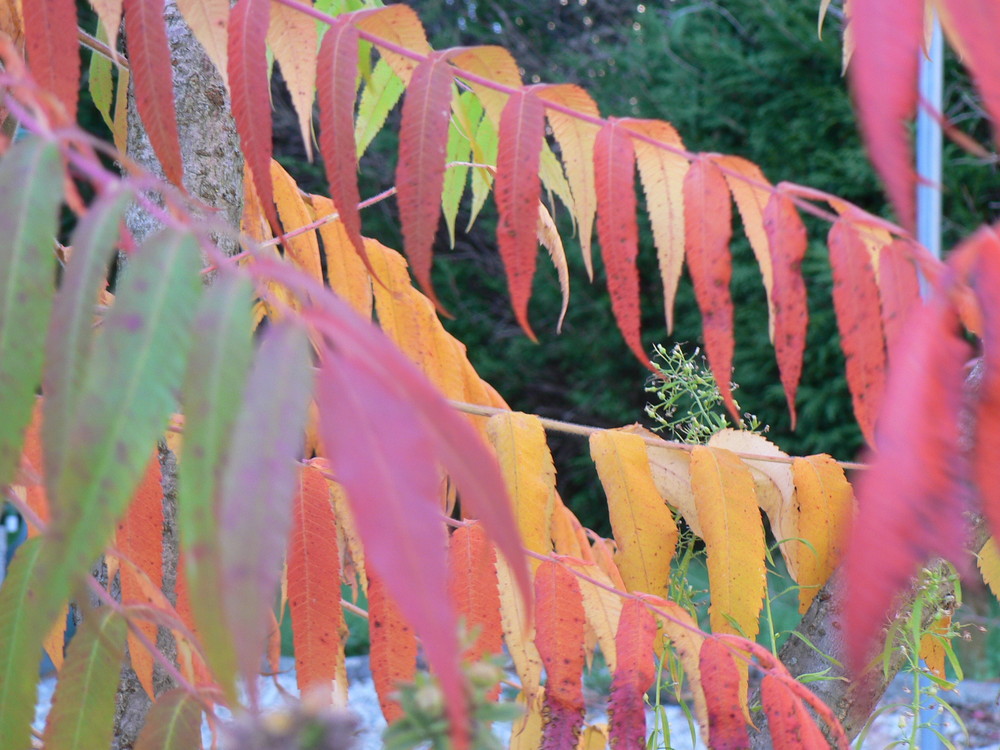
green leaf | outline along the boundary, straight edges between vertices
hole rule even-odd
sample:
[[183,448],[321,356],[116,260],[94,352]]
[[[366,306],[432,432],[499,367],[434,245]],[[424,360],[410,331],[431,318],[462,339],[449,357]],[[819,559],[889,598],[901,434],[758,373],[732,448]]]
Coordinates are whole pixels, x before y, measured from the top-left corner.
[[15,748],[30,747],[30,729],[35,709],[38,668],[44,638],[54,617],[45,617],[45,613],[33,603],[38,594],[38,573],[42,546],[40,537],[25,542],[18,550],[8,570],[6,579],[0,590],[0,736],[5,746]]
[[104,547],[117,519],[122,515],[147,464],[150,453],[176,407],[176,396],[185,368],[192,323],[201,288],[199,247],[192,234],[167,228],[146,241],[124,271],[114,305],[100,328],[68,433],[65,456],[60,466],[46,467],[54,493],[49,498],[54,516],[46,535],[44,585],[40,586],[37,605],[47,611],[69,597],[74,579],[85,574]]
[[247,383],[243,407],[232,432],[230,453],[222,477],[218,513],[221,526],[220,551],[222,578],[222,603],[228,619],[240,669],[246,680],[252,704],[256,704],[256,682],[263,645],[268,634],[281,565],[291,525],[291,501],[297,486],[297,458],[301,455],[307,413],[313,387],[312,350],[303,328],[280,322],[266,329]]
[[181,690],[175,689],[160,695],[149,711],[145,725],[135,745],[135,750],[188,750],[201,747],[201,729],[202,709],[196,698]]
[[[450,245],[454,249],[455,239],[455,222],[460,202],[467,182],[469,166],[451,166],[446,171],[442,195],[442,209],[449,233]],[[446,162],[468,162],[472,152],[472,147],[468,133],[459,122],[458,116],[462,106],[460,102],[454,107],[453,117],[449,125]],[[476,98],[472,92],[465,92],[462,96]]]
[[29,421],[43,365],[44,339],[50,316],[55,284],[56,257],[54,253],[54,240],[58,210],[61,203],[63,172],[57,146],[32,136],[14,144],[0,162],[0,254],[0,399],[4,405],[0,412],[0,485],[11,483],[19,463],[24,430]]
[[53,304],[53,320],[45,343],[46,363],[43,379],[44,402],[43,437],[46,467],[61,467],[74,413],[79,400],[80,387],[91,355],[94,337],[94,306],[105,284],[108,266],[114,256],[125,209],[132,197],[131,190],[118,190],[106,194],[95,201],[77,225],[71,241],[73,252],[64,272],[62,282]]
[[371,142],[384,125],[388,114],[399,100],[405,87],[402,81],[392,70],[384,59],[379,59],[373,70],[369,81],[361,95],[355,127],[355,135],[358,159],[364,154]]
[[193,614],[212,670],[230,700],[234,700],[235,654],[222,612],[218,605],[221,588],[219,573],[218,527],[215,504],[222,467],[239,409],[253,353],[252,330],[252,285],[246,277],[221,272],[205,295],[195,323],[198,334],[193,343],[181,398],[185,420],[183,461],[179,463],[177,517]]
[[46,750],[87,750],[110,746],[114,729],[115,699],[124,654],[127,628],[126,621],[107,606],[86,613],[81,628],[70,643],[64,665],[60,673],[43,739]]
[[[88,77],[88,86],[94,105],[111,131],[115,131],[112,114],[113,96],[112,62],[106,57],[96,51],[92,51]],[[95,36],[100,41],[107,44],[108,40],[103,24],[99,22]]]
[[[477,146],[479,150],[476,157],[477,162],[492,165],[496,164],[498,152],[498,133],[489,117],[483,117],[475,136],[473,149]],[[481,167],[473,169],[472,180],[472,204],[467,231],[472,227],[492,187],[493,177],[489,170]]]

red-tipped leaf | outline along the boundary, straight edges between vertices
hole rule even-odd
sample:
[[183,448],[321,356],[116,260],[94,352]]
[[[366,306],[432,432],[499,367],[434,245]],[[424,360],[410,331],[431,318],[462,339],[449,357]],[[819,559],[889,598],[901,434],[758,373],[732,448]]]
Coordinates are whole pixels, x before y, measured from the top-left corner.
[[729,289],[732,271],[729,245],[732,233],[731,207],[728,186],[720,170],[707,159],[702,158],[693,162],[684,182],[685,226],[685,254],[702,318],[703,338],[711,369],[728,410],[736,422],[740,421],[739,412],[731,392],[733,354],[734,350],[733,319],[733,305]]
[[613,310],[618,326],[631,350],[643,365],[649,366],[649,360],[642,344],[640,330],[639,281],[636,260],[638,252],[638,240],[634,175],[635,152],[627,129],[610,120],[598,132],[594,145],[595,186],[597,197],[597,228]]
[[453,82],[453,70],[444,54],[433,52],[414,71],[403,103],[400,133],[399,160],[396,175],[397,197],[406,253],[414,274],[425,293],[441,308],[434,294],[430,276],[433,244],[440,217],[440,197],[443,188]]
[[875,424],[885,387],[886,360],[878,289],[869,251],[854,225],[842,219],[835,222],[828,235],[828,241],[833,280],[833,299],[845,362],[846,373],[855,415],[863,434],[870,445],[875,445]]
[[609,701],[610,739],[613,747],[628,748],[640,748],[644,746],[646,735],[645,708],[643,697],[655,679],[656,667],[653,657],[657,632],[656,622],[652,614],[640,600],[631,598],[624,601],[615,639],[617,662],[611,685],[611,693]]
[[702,683],[705,687],[705,698],[708,716],[709,732],[709,747],[713,750],[744,750],[750,746],[740,693],[740,675],[735,661],[728,647],[717,639],[710,637],[704,640],[699,653],[699,665]]
[[151,143],[167,179],[178,186],[182,186],[183,172],[175,109],[169,46],[164,18],[164,0],[124,0],[126,34],[128,39],[129,67],[134,85],[136,106]]
[[851,3],[848,22],[855,44],[849,71],[862,131],[871,160],[886,186],[888,194],[904,227],[913,230],[915,220],[915,178],[908,127],[916,109],[919,59],[924,32],[925,4],[923,0],[864,0]]
[[543,713],[546,717],[543,733],[542,750],[558,750],[575,747],[583,723],[585,706],[582,692],[583,648],[586,621],[581,592],[575,576],[560,564],[547,559],[536,569],[535,590],[536,644],[547,674]]
[[228,76],[232,98],[232,111],[243,152],[266,216],[273,230],[277,233],[280,226],[275,208],[270,170],[272,151],[272,125],[266,50],[266,42],[270,5],[269,0],[239,0],[231,9],[229,17],[227,54]]
[[795,398],[801,375],[808,323],[807,295],[801,269],[808,243],[806,229],[791,199],[776,191],[764,211],[764,225],[768,240],[772,264],[772,295],[774,314],[774,343],[781,381],[785,391],[793,430],[796,422]]
[[74,0],[30,0],[17,4],[22,8],[23,16],[25,52],[33,76],[40,86],[55,95],[65,109],[69,122],[75,121],[76,117],[80,71],[79,45],[77,39],[77,14]]
[[501,114],[499,129],[499,144],[495,190],[499,219],[497,234],[499,249],[507,274],[515,316],[526,333],[534,340],[528,319],[528,305],[537,257],[536,230],[541,183],[539,175],[539,162],[544,136],[545,109],[542,101],[532,92],[523,90],[511,94]]

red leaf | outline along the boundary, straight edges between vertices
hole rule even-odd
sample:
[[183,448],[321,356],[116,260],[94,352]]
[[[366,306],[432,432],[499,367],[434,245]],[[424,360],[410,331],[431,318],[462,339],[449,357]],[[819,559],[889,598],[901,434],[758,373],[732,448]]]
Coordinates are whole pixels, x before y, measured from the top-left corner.
[[232,111],[244,155],[266,215],[275,234],[281,234],[274,201],[270,170],[272,151],[272,126],[266,51],[266,38],[269,19],[270,0],[239,0],[230,11],[228,30],[228,75],[232,97]]
[[[923,33],[925,3],[921,0],[866,0],[851,3],[849,23],[856,44],[850,67],[851,79],[862,130],[872,162],[883,180],[903,226],[913,232],[915,217],[915,177],[907,126],[914,113],[917,102],[917,72]],[[981,23],[978,17],[972,15],[970,22]]]
[[487,654],[499,654],[502,650],[502,627],[500,617],[500,601],[496,567],[496,556],[481,523],[471,523],[454,530],[449,541],[449,590],[458,615],[463,618],[467,633],[477,629],[479,633],[474,644],[465,650],[461,658],[468,662],[475,662]]
[[543,731],[542,750],[561,750],[565,748],[574,748],[583,723],[585,707],[582,690],[582,673],[584,662],[585,615],[581,592],[575,576],[560,564],[547,559],[538,566],[535,577],[535,592],[536,644],[547,674],[543,713],[547,716]]
[[76,5],[73,0],[30,1],[18,4],[23,13],[25,51],[32,74],[39,85],[56,96],[65,109],[69,122],[76,119],[80,70],[79,44],[77,38],[77,20]]
[[750,745],[740,697],[740,675],[730,650],[720,640],[710,637],[704,640],[699,653],[699,664],[702,682],[704,686],[709,728],[709,746],[714,750],[742,750]]
[[433,52],[414,71],[403,103],[400,133],[399,160],[396,175],[397,197],[406,253],[413,272],[425,293],[441,308],[433,291],[430,275],[433,243],[440,217],[440,197],[443,189],[453,81],[452,68],[443,53]]
[[772,674],[767,674],[763,677],[761,688],[763,706],[767,716],[770,734],[775,750],[799,750],[803,748],[827,748],[829,744],[801,701],[784,683],[781,679]]
[[740,421],[739,411],[731,392],[732,368],[734,347],[733,328],[733,306],[730,294],[731,264],[729,245],[732,233],[731,207],[727,183],[718,168],[705,158],[693,162],[684,182],[685,222],[685,253],[703,323],[703,335],[706,351],[714,376],[729,412],[736,421]]
[[893,361],[896,355],[895,350],[903,325],[915,306],[920,304],[920,290],[918,274],[907,242],[903,240],[895,240],[881,249],[879,255],[879,285],[881,297],[882,318],[889,361]]
[[656,622],[652,614],[640,600],[631,598],[624,601],[615,641],[616,645],[617,663],[611,686],[611,693],[609,702],[610,738],[612,746],[627,748],[639,748],[644,746],[646,735],[645,713],[643,697],[655,679],[656,671],[653,657],[657,632]]
[[948,14],[947,27],[956,31],[960,37],[964,63],[971,73],[982,96],[983,104],[993,124],[994,138],[1000,144],[1000,131],[997,126],[1000,121],[1000,82],[995,75],[1000,66],[1000,48],[996,43],[996,34],[1000,26],[1000,6],[991,0],[946,0],[945,4]]
[[398,606],[391,598],[381,578],[369,570],[367,594],[369,610],[370,658],[371,671],[380,705],[387,722],[392,722],[404,714],[400,704],[388,696],[399,688],[397,683],[413,681],[416,671],[417,642],[412,629],[403,617]]
[[640,333],[639,282],[636,264],[638,245],[634,175],[635,152],[628,132],[610,120],[598,133],[594,145],[595,186],[597,197],[597,226],[602,255],[605,264],[613,311],[620,330],[629,346],[640,362],[649,367],[649,360],[642,344]]
[[807,293],[800,267],[806,253],[808,240],[805,227],[791,199],[780,193],[774,193],[768,203],[764,213],[764,225],[768,240],[772,264],[772,296],[774,311],[774,343],[781,380],[787,399],[793,430],[796,422],[795,400],[802,369],[808,323]]
[[320,146],[330,187],[330,193],[344,228],[358,255],[368,264],[361,233],[361,221],[358,206],[360,199],[357,177],[357,161],[354,137],[354,108],[358,67],[358,30],[346,20],[333,24],[323,37],[318,60],[317,83],[320,112]]
[[183,186],[182,162],[177,128],[169,48],[164,19],[164,0],[124,0],[125,26],[128,42],[130,70],[134,84],[137,109],[155,152],[160,161],[167,179],[179,187]]
[[500,122],[495,193],[499,215],[497,234],[499,249],[507,273],[515,315],[519,323],[532,340],[536,340],[528,321],[528,306],[537,257],[536,227],[541,186],[539,174],[539,160],[544,137],[545,106],[535,94],[523,90],[511,94],[502,112]]
[[1000,240],[992,228],[980,230],[970,241],[978,244],[975,271],[975,288],[983,316],[983,375],[976,408],[976,427],[974,445],[974,475],[984,512],[995,537],[1000,533],[1000,482],[997,459],[1000,454],[1000,300],[997,295],[1000,284]]
[[863,434],[870,445],[875,445],[875,424],[885,387],[885,352],[878,290],[869,252],[854,226],[846,220],[838,220],[833,225],[828,236],[829,253],[833,276],[833,299],[845,360],[846,373],[855,415]]
[[877,453],[869,469],[862,473],[857,483],[859,510],[846,556],[847,593],[844,607],[850,665],[858,671],[864,665],[880,632],[894,595],[907,585],[920,564],[934,556],[946,556],[959,562],[964,553],[964,492],[957,479],[962,475],[959,447],[959,416],[964,378],[964,366],[972,351],[963,339],[957,313],[950,302],[939,296],[917,310],[901,338],[898,359],[891,368],[878,429]]
[[[337,527],[326,479],[316,467],[304,466],[299,473],[299,490],[292,509],[293,523],[287,559],[288,598],[292,620],[297,684],[301,693],[305,694],[312,687],[323,687],[322,698],[330,704],[332,698],[331,684],[339,678],[338,665],[342,663],[344,646],[341,638],[344,622],[340,601],[340,558],[337,540]],[[339,685],[340,689],[346,691],[346,685]]]
[[[154,454],[134,495],[126,515],[118,524],[116,538],[117,548],[147,576],[155,587],[162,589],[163,583],[162,557],[163,553],[163,496],[161,470],[158,456]],[[141,684],[151,698],[156,697],[153,682],[153,656],[130,629],[128,636],[128,643],[131,662]],[[121,596],[123,604],[141,604],[152,603],[144,593],[136,572],[129,564],[123,564],[120,569]],[[137,626],[155,644],[157,637],[157,624],[142,620]]]

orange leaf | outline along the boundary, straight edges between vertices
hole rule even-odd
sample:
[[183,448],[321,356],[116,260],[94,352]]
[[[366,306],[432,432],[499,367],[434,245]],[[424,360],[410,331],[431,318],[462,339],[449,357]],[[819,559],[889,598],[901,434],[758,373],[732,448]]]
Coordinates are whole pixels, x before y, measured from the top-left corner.
[[[161,469],[158,456],[154,454],[136,491],[126,516],[118,525],[116,539],[117,548],[140,569],[154,586],[162,589],[163,581],[162,559],[163,551],[163,495]],[[131,662],[141,684],[151,698],[155,697],[153,682],[153,657],[130,628],[128,635],[128,645]],[[131,565],[123,565],[120,570],[121,591],[123,604],[152,603]],[[154,623],[142,621],[137,625],[152,643],[156,643],[157,627]]]
[[636,201],[634,187],[634,167],[635,155],[631,140],[620,123],[609,121],[598,132],[594,144],[595,183],[598,210],[597,227],[613,310],[619,329],[636,357],[648,368],[649,360],[644,350],[640,334],[639,284],[636,262],[638,251],[638,234],[636,222]]
[[541,749],[546,750],[557,750],[574,747],[582,726],[585,707],[582,690],[583,650],[585,619],[581,593],[575,576],[556,562],[548,560],[541,563],[536,571],[535,594],[536,644],[548,677],[545,694],[545,722]]
[[453,82],[452,69],[443,53],[434,52],[414,70],[403,104],[400,132],[399,159],[396,174],[397,197],[406,253],[418,282],[436,306],[441,307],[434,294],[430,276],[432,248],[440,217],[440,198],[443,188]]
[[710,745],[713,750],[742,750],[750,746],[741,700],[740,672],[728,647],[714,638],[706,638],[701,647],[699,658],[702,683],[705,687],[705,694],[708,716]]
[[[313,104],[316,88],[317,56],[318,38],[315,20],[296,9],[275,2],[272,6],[267,38],[267,42],[279,66],[299,122],[301,134],[308,159],[312,161],[312,142],[311,125]],[[350,154],[354,150],[348,149],[342,156]],[[306,0],[308,5],[312,5],[311,0]]]
[[783,680],[770,673],[763,677],[761,688],[763,706],[768,719],[768,727],[775,750],[798,750],[802,748],[819,748],[830,747],[828,743],[800,699],[785,684]]
[[560,497],[556,494],[551,524],[551,536],[554,549],[558,555],[569,556],[586,561],[589,553],[589,544],[584,551],[580,538],[575,531],[579,523],[574,514],[564,504]]
[[833,297],[848,381],[856,418],[867,442],[875,446],[875,424],[885,388],[885,352],[878,292],[869,252],[854,225],[841,218],[833,224],[828,237],[829,251],[834,283]]
[[[640,139],[632,139],[657,252],[664,295],[664,304],[668,333],[673,331],[673,310],[677,287],[682,272],[685,244],[684,234],[685,230],[683,184],[690,165],[685,157]],[[628,129],[683,150],[683,141],[670,123],[654,120],[629,120],[622,121]]]
[[389,697],[397,688],[398,683],[412,681],[416,672],[417,641],[411,628],[402,617],[396,604],[389,598],[381,579],[368,572],[368,593],[371,672],[383,714],[389,723],[403,715],[403,710],[397,702]]
[[67,602],[62,608],[43,642],[43,648],[50,658],[56,670],[60,671],[64,662],[64,651],[66,644],[66,630],[69,607]]
[[913,0],[870,0],[850,3],[847,27],[853,39],[853,57],[849,70],[862,130],[871,160],[887,187],[887,191],[905,228],[913,231],[915,218],[915,177],[907,127],[917,105],[917,85],[918,63],[923,36],[924,3]]
[[[522,81],[517,62],[505,47],[486,45],[460,48],[448,57],[458,70],[457,75],[462,77],[460,72],[464,71],[513,88],[520,88]],[[499,125],[502,111],[507,103],[507,95],[494,89],[470,80],[468,84],[482,104],[487,115],[494,125]]]
[[600,583],[603,587],[582,577],[577,577],[577,582],[581,592],[587,624],[594,633],[609,670],[614,671],[617,663],[616,635],[618,631],[623,604],[622,596],[607,589],[615,588],[622,590],[596,563],[586,563],[566,558],[562,564]]
[[[33,409],[31,420],[25,432],[22,456],[21,472],[17,481],[24,484],[26,505],[46,524],[50,517],[49,505],[44,484],[44,456],[42,439],[43,399],[37,396]],[[33,523],[28,522],[28,538],[38,535],[40,531]]]
[[462,658],[469,662],[479,661],[485,654],[499,654],[502,649],[502,627],[499,615],[501,605],[496,570],[496,554],[480,523],[471,523],[454,530],[449,541],[449,590],[456,607],[457,614],[464,618],[466,631],[478,630],[478,635],[474,644],[465,650]]
[[[319,229],[327,270],[327,276],[331,289],[345,300],[357,312],[365,318],[371,318],[373,302],[372,281],[364,266],[364,262],[353,246],[343,223],[338,220],[325,223]],[[325,197],[313,195],[311,199],[319,218],[338,212],[332,201]]]
[[781,381],[785,391],[793,430],[796,423],[795,398],[801,375],[808,323],[808,310],[806,289],[800,268],[808,246],[806,229],[791,199],[780,193],[775,193],[768,203],[764,213],[764,224],[770,246],[773,278],[773,338]]
[[920,643],[919,656],[925,663],[927,667],[933,674],[942,679],[946,678],[945,667],[946,652],[944,644],[947,642],[945,638],[951,627],[952,617],[949,613],[938,618],[931,626],[929,630],[922,635]]
[[672,513],[658,492],[654,483],[644,441],[639,436],[617,431],[594,432],[590,438],[591,453],[607,495],[611,524],[618,547],[616,562],[629,591],[637,590],[658,595],[665,595],[669,585],[670,567],[678,537],[678,532]]
[[328,482],[316,467],[306,465],[299,472],[299,489],[292,508],[293,520],[287,560],[288,572],[288,598],[293,627],[297,685],[304,696],[311,688],[321,688],[319,694],[325,702],[344,706],[347,698],[346,669],[342,633],[345,627],[340,601],[340,556],[337,541],[337,524],[331,503]]
[[[274,192],[274,200],[285,232],[289,232],[310,223],[312,219],[295,181],[281,166],[275,159],[270,161],[270,174]],[[296,265],[318,281],[323,282],[322,268],[316,232],[313,230],[282,241],[287,253]]]
[[731,236],[731,210],[727,185],[719,169],[707,159],[698,159],[692,165],[684,181],[685,225],[685,253],[702,319],[703,335],[706,350],[713,374],[728,410],[736,422],[740,422],[739,412],[731,392],[732,366],[734,345],[733,334],[733,307],[730,294],[731,266],[729,247]]
[[695,446],[691,458],[691,483],[706,546],[711,598],[709,613],[712,632],[738,634],[753,639],[759,631],[759,616],[766,587],[764,562],[765,550],[763,526],[757,505],[753,478],[749,470],[735,454],[722,448]]
[[[76,118],[80,72],[80,61],[76,30],[76,8],[73,0],[48,0],[41,2],[27,0],[21,3],[23,20],[25,51],[33,77],[41,87],[55,96],[65,109],[67,119],[71,122]],[[137,52],[138,58],[148,60],[148,52]],[[146,41],[136,34],[137,49]],[[172,111],[172,98],[167,106]]]
[[535,340],[528,321],[528,303],[537,260],[536,228],[538,219],[537,207],[541,188],[539,173],[539,159],[544,138],[544,108],[541,100],[533,93],[523,90],[511,94],[501,116],[499,127],[499,147],[494,191],[499,214],[497,237],[500,252],[507,274],[515,316],[529,337]]
[[129,42],[129,69],[134,90],[136,107],[153,148],[168,180],[182,188],[183,178],[182,162],[177,127],[170,59],[170,49],[166,33],[163,0],[124,0],[126,34]]
[[[176,0],[178,8],[195,37],[217,69],[228,90],[227,32],[230,3],[226,0]],[[113,27],[109,27],[105,23],[105,28],[117,28],[117,24]]]
[[613,747],[643,747],[646,735],[645,711],[643,697],[655,679],[656,671],[653,655],[657,632],[656,621],[643,602],[636,599],[627,599],[623,607],[616,638],[618,660],[613,676],[608,709],[611,720],[610,740]]

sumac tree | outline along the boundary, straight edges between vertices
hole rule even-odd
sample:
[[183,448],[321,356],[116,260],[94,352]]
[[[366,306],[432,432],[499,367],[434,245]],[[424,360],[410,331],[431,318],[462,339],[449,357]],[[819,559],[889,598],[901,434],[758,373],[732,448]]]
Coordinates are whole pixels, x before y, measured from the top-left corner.
[[[765,515],[807,611],[830,605],[824,585],[843,564],[847,593],[837,601],[846,623],[852,675],[862,681],[895,597],[929,558],[965,559],[970,508],[1000,526],[994,456],[1000,438],[997,282],[1000,239],[985,227],[940,263],[912,239],[914,174],[906,127],[916,108],[915,78],[927,7],[920,0],[848,2],[845,45],[863,133],[901,221],[894,225],[824,191],[769,179],[740,155],[690,152],[669,122],[602,116],[583,87],[556,83],[523,84],[515,59],[500,46],[431,50],[416,13],[405,5],[255,0],[186,0],[176,5],[224,81],[247,169],[239,227],[208,211],[185,182],[163,1],[93,2],[103,31],[86,39],[91,94],[112,127],[113,147],[76,126],[80,70],[75,3],[54,0],[3,5],[4,142],[0,171],[0,394],[0,485],[33,527],[0,592],[0,737],[12,747],[29,747],[40,649],[62,662],[55,703],[41,739],[47,748],[104,746],[112,734],[114,693],[126,640],[139,681],[151,692],[154,661],[174,682],[156,696],[139,744],[145,747],[196,747],[202,716],[238,703],[238,683],[255,711],[262,657],[274,655],[274,601],[279,589],[291,604],[300,687],[338,705],[347,691],[339,581],[359,579],[369,596],[373,671],[387,718],[403,712],[391,691],[414,674],[419,646],[440,683],[455,746],[470,743],[469,690],[459,663],[508,649],[541,747],[570,747],[584,728],[581,669],[597,644],[613,670],[611,740],[637,746],[645,732],[641,699],[666,648],[686,672],[702,734],[713,748],[746,746],[750,670],[765,673],[760,692],[775,747],[847,743],[842,706],[823,703],[768,650],[755,643],[764,595]],[[607,497],[613,540],[587,533],[559,497],[544,431],[559,426],[511,409],[441,326],[431,276],[433,242],[442,212],[452,227],[468,183],[474,216],[492,192],[499,213],[497,241],[518,322],[533,337],[528,310],[539,242],[547,248],[568,299],[567,251],[551,217],[556,199],[571,213],[588,275],[603,273],[626,350],[648,365],[640,336],[636,172],[653,232],[669,322],[683,267],[693,281],[710,366],[734,421],[740,418],[729,388],[734,346],[729,249],[736,211],[762,272],[778,369],[793,421],[808,323],[802,264],[807,238],[802,211],[828,222],[833,296],[856,418],[872,450],[854,490],[841,465],[826,456],[790,457],[758,435],[727,429],[698,447],[668,442],[635,427],[583,431]],[[306,194],[272,158],[268,48],[286,81],[309,151],[315,125],[330,195]],[[989,113],[998,112],[997,12],[983,0],[945,0],[932,4],[969,66]],[[668,593],[679,519],[705,542],[712,600],[707,633]],[[161,590],[159,463],[150,457],[166,433],[176,454],[181,571],[174,601]],[[402,98],[396,184],[363,201],[357,182],[358,159]],[[395,195],[406,256],[361,233],[360,209]],[[165,179],[128,158],[126,79]],[[963,394],[973,335],[983,348],[982,380],[971,404]],[[84,608],[83,626],[62,659],[62,621],[70,600]],[[141,238],[122,226],[127,207],[147,213],[159,229]],[[77,217],[68,245],[56,243],[61,208]],[[110,294],[105,271],[117,250],[128,258]],[[89,573],[102,555],[120,600]],[[982,557],[987,580],[996,580],[996,551],[989,541]],[[176,660],[157,646],[157,631],[172,633]],[[127,60],[115,38],[123,17]],[[918,271],[931,289],[921,302]]]

